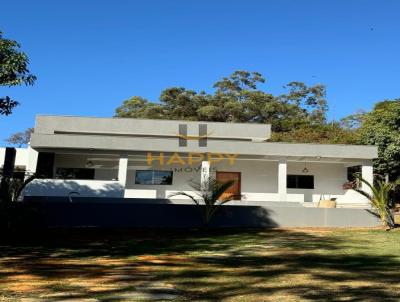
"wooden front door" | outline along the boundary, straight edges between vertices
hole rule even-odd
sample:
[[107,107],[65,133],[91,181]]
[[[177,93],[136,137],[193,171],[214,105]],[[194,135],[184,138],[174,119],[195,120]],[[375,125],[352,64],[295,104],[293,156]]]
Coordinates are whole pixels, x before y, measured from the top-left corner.
[[216,180],[219,182],[226,182],[232,180],[234,181],[233,185],[227,189],[227,190],[221,197],[222,200],[225,196],[233,195],[235,200],[240,200],[241,198],[241,173],[239,172],[221,172],[217,171],[216,174]]

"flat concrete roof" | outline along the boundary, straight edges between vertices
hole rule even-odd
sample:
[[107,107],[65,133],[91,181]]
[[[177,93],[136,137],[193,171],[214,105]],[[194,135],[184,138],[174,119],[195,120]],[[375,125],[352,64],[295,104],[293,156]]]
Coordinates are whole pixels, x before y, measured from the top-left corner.
[[187,136],[195,137],[199,136],[199,125],[205,125],[207,138],[241,140],[268,140],[271,136],[271,126],[267,124],[247,123],[229,123],[197,121],[141,119],[125,118],[109,118],[87,117],[63,116],[42,116],[40,115],[36,117],[35,133],[40,134],[82,134],[105,135],[167,137],[178,137],[180,125],[183,125],[187,130]]
[[[37,116],[35,130],[31,140],[31,147],[35,149],[70,149],[107,150],[121,152],[139,151],[168,152],[224,153],[246,155],[285,157],[310,157],[356,159],[369,160],[377,157],[377,150],[376,146],[350,145],[301,144],[265,142],[270,136],[270,125],[254,124],[220,123],[155,120],[100,118],[54,116]],[[188,135],[198,136],[198,124],[207,124],[207,145],[201,147],[198,140],[189,138],[185,147],[179,145],[178,133],[180,124],[186,124],[188,129]]]

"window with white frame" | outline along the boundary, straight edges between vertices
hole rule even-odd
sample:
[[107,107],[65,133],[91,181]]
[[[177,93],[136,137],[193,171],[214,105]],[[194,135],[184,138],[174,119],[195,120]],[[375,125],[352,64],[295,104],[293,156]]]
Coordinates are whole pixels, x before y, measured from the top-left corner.
[[135,177],[135,184],[146,185],[172,185],[173,176],[173,172],[172,171],[150,170],[136,170]]

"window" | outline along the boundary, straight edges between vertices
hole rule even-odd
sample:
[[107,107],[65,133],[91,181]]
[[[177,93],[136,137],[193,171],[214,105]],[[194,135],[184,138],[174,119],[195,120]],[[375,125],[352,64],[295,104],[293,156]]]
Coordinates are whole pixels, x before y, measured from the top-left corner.
[[312,175],[288,175],[287,178],[287,188],[298,189],[314,189],[314,176]]
[[355,175],[356,174],[360,175],[361,173],[361,166],[352,166],[347,168],[347,177],[348,181],[354,181],[356,180]]
[[173,173],[172,171],[147,170],[138,170],[136,171],[135,180],[135,184],[150,185],[172,185]]
[[95,175],[95,169],[85,168],[57,168],[56,173],[56,178],[61,179],[76,179],[89,180],[93,180]]

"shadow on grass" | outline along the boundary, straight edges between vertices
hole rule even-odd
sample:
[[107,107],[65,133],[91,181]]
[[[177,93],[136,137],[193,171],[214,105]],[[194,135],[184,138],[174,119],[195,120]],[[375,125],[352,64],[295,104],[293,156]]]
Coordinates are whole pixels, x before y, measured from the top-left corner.
[[[30,276],[39,290],[48,294],[46,301],[58,301],[71,295],[77,299],[96,298],[100,301],[123,301],[126,294],[139,295],[137,288],[144,282],[161,285],[161,292],[165,292],[172,285],[175,290],[176,300],[188,300],[219,301],[224,299],[246,297],[245,301],[259,301],[277,297],[285,297],[289,300],[336,301],[340,300],[353,301],[398,301],[400,293],[392,286],[400,281],[400,261],[392,255],[377,255],[373,253],[359,252],[345,253],[346,248],[355,248],[351,239],[318,233],[283,230],[210,230],[206,232],[197,230],[151,230],[133,231],[87,230],[50,231],[39,235],[10,235],[0,243],[1,256],[0,285],[11,295],[12,282],[30,282],[20,276]],[[32,294],[32,287],[29,293],[18,293],[22,296]],[[150,287],[149,291],[158,290]],[[59,296],[51,298],[54,293]]]

